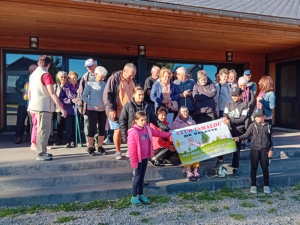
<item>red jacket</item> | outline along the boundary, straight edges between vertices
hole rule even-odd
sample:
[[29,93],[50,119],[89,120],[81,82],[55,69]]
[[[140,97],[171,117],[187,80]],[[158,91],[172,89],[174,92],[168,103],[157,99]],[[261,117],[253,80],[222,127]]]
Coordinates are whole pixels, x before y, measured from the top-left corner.
[[[135,128],[134,127],[128,130],[128,137],[127,141],[128,145],[128,150],[130,161],[132,168],[136,168],[138,167],[138,163],[142,161],[141,156],[141,148],[144,147],[140,145],[140,140],[139,135]],[[153,136],[158,137],[166,138],[171,136],[171,132],[165,132],[157,130],[152,128],[151,129],[149,125],[146,125],[147,130],[148,132],[149,140],[153,140],[152,139]],[[150,141],[149,141],[150,147],[150,153],[151,157],[155,155],[154,154],[153,144],[150,144]]]
[[[162,147],[168,149],[169,149],[170,144],[171,145],[173,145],[172,137],[171,136],[167,138],[165,138],[166,140],[162,139],[164,138],[156,137],[152,137],[152,141],[154,150],[158,149]],[[152,128],[156,130],[157,130],[161,131],[162,130],[151,123],[150,126]],[[164,124],[168,126],[169,124],[169,123],[165,121],[164,123],[163,121]]]

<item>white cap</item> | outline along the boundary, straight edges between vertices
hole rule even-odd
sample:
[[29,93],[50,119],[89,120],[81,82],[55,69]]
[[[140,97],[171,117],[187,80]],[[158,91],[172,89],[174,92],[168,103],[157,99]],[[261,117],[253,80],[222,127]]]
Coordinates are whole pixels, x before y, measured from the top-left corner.
[[92,59],[89,59],[85,61],[85,67],[89,66],[93,66],[95,63],[96,62]]

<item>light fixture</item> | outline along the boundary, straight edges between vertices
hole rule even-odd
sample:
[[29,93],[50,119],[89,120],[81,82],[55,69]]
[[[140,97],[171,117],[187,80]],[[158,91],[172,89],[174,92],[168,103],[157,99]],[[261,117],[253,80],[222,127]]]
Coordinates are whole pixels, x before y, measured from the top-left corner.
[[38,37],[30,37],[30,48],[33,49],[38,49],[39,41]]
[[146,46],[142,45],[137,46],[140,48],[138,48],[139,50],[139,55],[142,56],[146,55]]
[[233,60],[233,52],[226,52],[226,61],[232,62]]

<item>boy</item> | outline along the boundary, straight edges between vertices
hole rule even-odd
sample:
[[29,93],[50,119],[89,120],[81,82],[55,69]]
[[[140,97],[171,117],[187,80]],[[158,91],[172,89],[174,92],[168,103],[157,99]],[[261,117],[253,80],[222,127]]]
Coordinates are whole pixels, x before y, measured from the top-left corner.
[[255,110],[253,115],[255,119],[255,122],[251,124],[245,134],[238,137],[232,138],[236,141],[246,139],[253,135],[251,143],[251,185],[250,192],[255,194],[257,193],[256,180],[256,176],[259,162],[263,171],[264,187],[264,193],[270,194],[269,181],[269,160],[273,154],[273,135],[272,126],[264,120],[265,116],[262,109]]
[[[224,110],[224,116],[223,121],[229,128],[233,137],[240,136],[245,133],[245,122],[247,118],[248,114],[248,108],[247,104],[242,101],[242,93],[243,91],[238,87],[234,87],[231,92],[232,98],[233,100],[228,102],[225,107]],[[233,176],[237,178],[239,174],[237,170],[239,166],[239,158],[240,156],[241,142],[239,141],[236,143],[237,151],[233,153],[232,163],[233,171]],[[223,156],[218,156],[218,161],[213,169],[217,170],[223,163]]]

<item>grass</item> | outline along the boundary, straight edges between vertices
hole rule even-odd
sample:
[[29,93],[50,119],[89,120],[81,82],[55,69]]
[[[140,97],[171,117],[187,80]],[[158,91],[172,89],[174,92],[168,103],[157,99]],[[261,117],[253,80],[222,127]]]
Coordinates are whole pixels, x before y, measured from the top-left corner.
[[300,190],[300,183],[297,183],[294,187],[295,192],[296,191]]
[[184,200],[194,200],[194,196],[190,193],[178,193],[178,195],[177,196],[182,198]]
[[279,194],[283,195],[284,193],[285,192],[281,189],[277,187],[275,187],[275,189]]
[[140,220],[142,221],[140,222],[145,223],[149,223],[150,219],[146,218],[144,218]]
[[250,202],[243,202],[239,205],[246,208],[251,208],[255,207],[255,204],[254,204]]
[[136,216],[140,215],[141,213],[138,211],[133,211],[129,213],[129,215]]
[[108,223],[98,223],[98,225],[108,225]]
[[159,203],[160,204],[167,203],[171,201],[171,197],[169,196],[149,196],[148,198],[150,201],[151,202]]
[[182,212],[178,212],[177,217],[182,217]]
[[300,201],[300,197],[298,196],[292,196],[290,197],[296,201]]
[[213,207],[210,208],[210,211],[213,212],[218,212],[220,210],[218,208],[213,206]]
[[236,220],[240,221],[244,219],[244,215],[240,214],[229,214],[230,217]]
[[66,217],[58,217],[54,223],[60,223],[58,224],[69,222],[77,219],[77,217],[72,216],[68,216]]
[[276,212],[276,209],[274,208],[272,208],[268,210],[268,213],[272,213]]
[[196,194],[196,196],[195,196],[197,200],[204,201],[212,201],[216,200],[216,197],[212,195],[212,194],[207,191],[204,191],[206,192]]
[[231,208],[229,206],[225,206],[223,207],[225,210],[229,210]]

